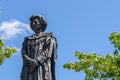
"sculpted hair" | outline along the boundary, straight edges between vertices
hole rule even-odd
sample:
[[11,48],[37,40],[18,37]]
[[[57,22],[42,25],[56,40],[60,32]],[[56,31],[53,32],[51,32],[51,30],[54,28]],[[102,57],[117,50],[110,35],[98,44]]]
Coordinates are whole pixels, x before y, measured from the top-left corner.
[[42,25],[42,31],[45,31],[47,27],[47,22],[43,16],[38,14],[35,14],[30,17],[30,21],[32,21],[37,18],[41,23]]

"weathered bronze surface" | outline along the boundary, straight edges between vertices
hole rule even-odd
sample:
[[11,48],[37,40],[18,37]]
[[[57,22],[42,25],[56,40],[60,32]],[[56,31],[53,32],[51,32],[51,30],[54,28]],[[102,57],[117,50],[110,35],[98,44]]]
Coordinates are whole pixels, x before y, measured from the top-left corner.
[[47,26],[47,23],[44,17],[40,15],[36,14],[30,17],[30,25],[31,29],[36,33],[30,36],[26,37],[25,38],[25,39],[22,45],[22,53],[23,65],[21,75],[21,80],[56,80],[55,75],[55,62],[57,58],[57,43],[56,39],[53,34],[52,32],[48,33],[44,32]]

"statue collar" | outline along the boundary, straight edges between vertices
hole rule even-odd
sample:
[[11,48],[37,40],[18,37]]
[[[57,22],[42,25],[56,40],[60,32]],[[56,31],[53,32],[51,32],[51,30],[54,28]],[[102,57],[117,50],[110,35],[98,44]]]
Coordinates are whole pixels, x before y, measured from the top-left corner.
[[41,33],[34,34],[30,36],[25,37],[25,39],[29,40],[33,39],[37,39],[43,37],[51,36],[52,38],[53,34],[52,32],[47,33],[43,32],[39,32]]

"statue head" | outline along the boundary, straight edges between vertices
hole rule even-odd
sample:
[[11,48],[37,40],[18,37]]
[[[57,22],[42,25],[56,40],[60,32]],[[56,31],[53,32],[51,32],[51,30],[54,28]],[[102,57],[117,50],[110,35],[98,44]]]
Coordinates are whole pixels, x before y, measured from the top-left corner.
[[44,32],[47,26],[47,23],[45,19],[42,15],[36,14],[35,14],[31,16],[30,19],[30,26],[31,28],[35,33]]

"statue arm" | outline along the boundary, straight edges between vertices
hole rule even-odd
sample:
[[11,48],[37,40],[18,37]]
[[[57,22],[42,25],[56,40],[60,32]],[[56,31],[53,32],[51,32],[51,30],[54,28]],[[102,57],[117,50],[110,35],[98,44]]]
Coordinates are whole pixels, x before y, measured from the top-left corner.
[[25,40],[22,45],[22,55],[23,61],[29,63],[29,64],[33,64],[37,65],[37,61],[35,59],[31,59],[27,54],[27,49],[28,51],[27,46],[27,41]]
[[56,61],[57,57],[57,43],[56,38],[53,37],[51,40],[51,44],[53,45],[50,45],[49,52],[48,53],[48,57],[52,59],[50,60]]
[[[56,45],[56,41],[55,38],[51,38],[46,41],[46,45],[45,45],[43,50],[40,50],[40,54],[43,54],[43,56],[40,55],[40,56],[37,57],[36,59],[37,61],[42,64],[48,60],[48,59],[51,59],[54,60],[55,58],[54,56],[56,56],[56,55],[53,55],[53,52],[57,49],[55,47],[58,46]],[[55,45],[56,45],[56,46]]]

